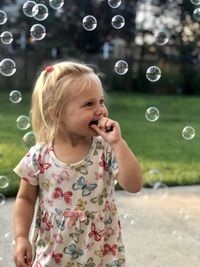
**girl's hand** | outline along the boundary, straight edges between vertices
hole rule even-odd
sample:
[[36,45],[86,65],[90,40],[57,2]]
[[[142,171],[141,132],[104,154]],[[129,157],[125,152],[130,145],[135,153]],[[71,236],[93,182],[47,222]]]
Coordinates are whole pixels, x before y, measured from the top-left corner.
[[15,247],[14,258],[13,256],[16,266],[17,267],[30,267],[33,265],[31,264],[32,258],[32,248],[30,243],[28,239],[24,237],[20,237],[16,239],[16,242]]
[[111,145],[113,145],[118,142],[122,139],[121,135],[121,131],[120,128],[119,123],[107,117],[103,117],[98,121],[98,125],[92,124],[90,127],[94,130],[101,136],[103,137],[105,141],[106,141]]

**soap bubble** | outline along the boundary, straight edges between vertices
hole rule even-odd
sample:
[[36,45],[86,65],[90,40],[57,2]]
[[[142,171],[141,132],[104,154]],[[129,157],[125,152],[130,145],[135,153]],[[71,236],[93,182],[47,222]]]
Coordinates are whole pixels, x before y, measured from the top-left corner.
[[2,25],[6,23],[7,19],[7,15],[4,11],[0,10],[0,25]]
[[194,138],[195,136],[195,129],[194,128],[190,126],[186,126],[182,131],[182,137],[186,140],[190,140]]
[[54,9],[60,9],[64,4],[64,0],[49,0],[49,5]]
[[30,33],[33,38],[33,39],[38,40],[42,40],[46,35],[46,30],[44,26],[40,24],[35,24],[31,27],[30,32]]
[[11,246],[13,243],[13,236],[11,232],[8,232],[4,234],[4,238],[5,238],[7,244]]
[[148,68],[146,73],[146,77],[149,81],[154,82],[155,82],[159,80],[161,76],[161,72],[160,68],[159,68],[156,66],[152,66]]
[[186,208],[183,208],[179,209],[178,213],[180,218],[184,220],[188,220],[190,217],[190,213],[188,209]]
[[0,176],[0,187],[1,189],[4,188],[8,187],[9,183],[8,177],[4,176]]
[[147,181],[149,185],[153,187],[155,183],[155,181],[161,181],[163,179],[163,175],[160,169],[154,168],[152,169],[151,169],[145,174],[145,178]]
[[26,16],[31,17],[33,17],[37,14],[38,10],[39,9],[34,9],[33,11],[33,7],[37,5],[36,2],[32,1],[26,1],[23,6],[23,12]]
[[182,239],[181,233],[179,231],[175,230],[172,232],[172,236],[179,241],[183,240]]
[[118,8],[121,4],[121,0],[108,0],[108,5],[112,8]]
[[193,16],[196,21],[200,22],[200,8],[196,8],[193,12]]
[[160,45],[161,46],[165,45],[168,41],[169,39],[168,33],[165,31],[158,31],[157,33],[156,31],[154,38],[155,36],[155,40],[156,44]]
[[135,220],[133,216],[130,214],[128,213],[124,215],[124,224],[128,226],[131,225],[135,224]]
[[97,26],[97,21],[95,17],[90,15],[86,16],[83,18],[82,24],[85,30],[90,31],[94,30]]
[[128,64],[127,62],[123,60],[118,60],[120,61],[117,61],[114,67],[115,72],[120,75],[123,75],[127,73],[128,69]]
[[28,116],[22,115],[18,117],[17,120],[16,119],[18,129],[23,130],[25,130],[29,128],[30,126],[30,120]]
[[157,194],[158,194],[163,198],[167,196],[168,194],[168,186],[166,184],[159,181],[158,181],[154,183],[153,188],[154,192]]
[[0,193],[0,206],[5,204],[6,203],[6,199],[4,195]]
[[111,23],[113,27],[113,28],[118,29],[122,29],[120,28],[124,27],[125,23],[125,19],[120,15],[117,15],[113,17]]
[[20,91],[16,90],[14,90],[10,93],[9,98],[12,103],[18,103],[22,100],[22,96]]
[[200,5],[200,0],[191,0],[191,3],[195,5]]
[[34,17],[35,19],[40,21],[45,20],[48,16],[48,9],[45,5],[41,4],[37,4],[33,7],[33,11],[34,13],[37,12],[35,16]]
[[30,131],[26,133],[23,137],[23,141],[24,145],[28,148],[30,148],[30,147],[35,145],[36,141],[35,135],[33,131]]
[[5,31],[1,33],[0,38],[2,43],[7,44],[8,44],[12,43],[13,39],[13,37],[12,33],[8,31]]
[[154,122],[158,120],[159,116],[159,110],[155,107],[150,107],[146,110],[145,115],[146,119],[151,122]]
[[16,64],[12,59],[6,58],[4,59],[0,62],[0,73],[5,76],[9,76],[13,75],[16,71]]

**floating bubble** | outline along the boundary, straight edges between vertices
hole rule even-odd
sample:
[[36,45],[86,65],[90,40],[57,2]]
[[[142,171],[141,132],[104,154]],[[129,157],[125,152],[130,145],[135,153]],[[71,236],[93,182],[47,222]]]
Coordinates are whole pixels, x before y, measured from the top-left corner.
[[156,66],[152,66],[148,68],[146,73],[146,77],[149,81],[154,82],[155,82],[159,80],[161,76],[161,72],[160,68],[159,68]]
[[5,204],[6,200],[4,195],[0,193],[0,206]]
[[33,39],[38,40],[42,40],[46,35],[46,30],[44,26],[40,24],[35,24],[31,27],[30,32],[30,33],[33,38]]
[[3,31],[5,32],[1,33],[0,38],[2,43],[7,44],[8,44],[12,43],[13,39],[13,37],[12,33],[8,31]]
[[200,22],[200,8],[196,8],[193,12],[193,16],[196,21]]
[[179,241],[182,240],[182,237],[179,231],[175,230],[172,232],[172,236]]
[[120,61],[117,61],[114,67],[115,72],[120,75],[123,75],[127,73],[128,69],[128,64],[127,62],[123,60],[118,60]]
[[124,16],[123,18],[121,15],[117,15],[113,17],[111,23],[113,27],[113,28],[117,29],[121,29],[123,26],[124,28],[125,22]]
[[191,3],[195,5],[200,5],[200,0],[191,0]]
[[0,73],[5,76],[9,76],[13,75],[16,71],[16,64],[12,59],[6,58],[4,59],[0,62]]
[[22,96],[20,91],[16,90],[14,90],[10,93],[9,98],[12,103],[18,103],[22,100]]
[[38,10],[39,9],[34,9],[33,11],[33,7],[37,5],[36,2],[32,1],[26,1],[23,6],[23,12],[26,16],[31,17],[33,17],[37,14]]
[[128,213],[124,215],[124,224],[127,225],[133,225],[135,222],[134,217],[130,214]]
[[35,19],[40,21],[45,20],[48,16],[49,12],[48,14],[48,8],[43,4],[36,4],[33,8],[33,12],[35,13],[36,11],[36,15],[34,15],[34,17]]
[[186,140],[190,140],[194,138],[195,136],[195,129],[194,128],[190,126],[186,126],[182,131],[182,137]]
[[145,178],[147,181],[149,185],[153,187],[155,183],[155,181],[159,181],[163,179],[163,175],[160,169],[154,168],[152,169],[151,169],[145,174]]
[[9,183],[9,181],[8,177],[4,176],[0,176],[0,188],[2,189],[8,187]]
[[112,8],[118,8],[121,4],[121,0],[108,0],[108,5]]
[[16,119],[18,129],[23,130],[25,130],[29,128],[30,126],[30,118],[28,116],[22,115],[18,117],[17,120]]
[[169,39],[168,33],[165,31],[158,31],[157,33],[156,31],[154,38],[155,36],[155,40],[156,44],[160,45],[161,46],[165,45],[168,41]]
[[30,131],[26,133],[23,137],[23,141],[24,145],[28,148],[30,148],[30,147],[35,145],[36,141],[35,135],[33,131]]
[[49,0],[49,5],[54,9],[58,9],[62,8],[62,7],[64,4],[64,0]]
[[4,239],[5,237],[6,242],[8,245],[12,245],[13,243],[13,236],[11,232],[8,232],[4,234]]
[[2,25],[6,23],[7,19],[7,15],[4,11],[0,10],[0,25]]
[[181,208],[178,213],[180,218],[184,220],[188,220],[190,218],[190,214],[188,210],[189,209]]
[[168,194],[168,186],[165,184],[159,181],[158,181],[156,182],[155,182],[153,186],[153,190],[154,190],[156,194],[158,194],[163,198],[167,196]]
[[154,122],[158,120],[159,116],[159,110],[155,107],[150,107],[146,110],[145,115],[146,119],[151,122]]
[[94,30],[97,26],[97,21],[95,17],[90,15],[86,16],[83,18],[82,24],[85,30],[90,31]]

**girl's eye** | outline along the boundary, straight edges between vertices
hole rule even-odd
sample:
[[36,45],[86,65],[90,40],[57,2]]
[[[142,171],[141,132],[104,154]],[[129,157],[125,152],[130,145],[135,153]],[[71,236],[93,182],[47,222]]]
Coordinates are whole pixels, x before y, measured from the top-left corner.
[[100,102],[101,105],[104,105],[105,103],[103,98]]
[[87,108],[88,107],[91,107],[93,104],[93,102],[90,102],[86,103]]

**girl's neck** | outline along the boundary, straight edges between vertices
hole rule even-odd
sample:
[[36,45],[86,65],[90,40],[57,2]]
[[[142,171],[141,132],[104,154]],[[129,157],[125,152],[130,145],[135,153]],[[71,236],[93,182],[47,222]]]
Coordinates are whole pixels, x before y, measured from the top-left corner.
[[92,140],[93,139],[89,136],[90,137],[76,136],[65,136],[67,135],[63,136],[62,134],[58,134],[60,135],[57,135],[54,139],[53,143],[57,145],[62,145],[71,147],[86,146],[91,144]]
[[87,156],[90,150],[90,149],[92,142],[92,138],[90,137],[86,138],[82,138],[66,139],[56,137],[53,142],[53,149],[56,157],[63,162],[67,163],[68,164],[72,164],[78,162],[79,162]]

